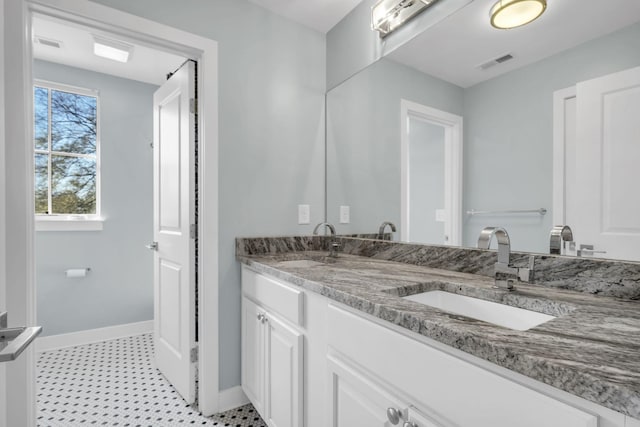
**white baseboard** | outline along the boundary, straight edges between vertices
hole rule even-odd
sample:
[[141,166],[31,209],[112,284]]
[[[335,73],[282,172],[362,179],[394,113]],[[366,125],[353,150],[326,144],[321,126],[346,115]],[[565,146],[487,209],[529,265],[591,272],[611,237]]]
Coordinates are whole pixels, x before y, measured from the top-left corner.
[[95,329],[81,331],[70,333],[40,337],[35,339],[36,351],[39,352],[53,350],[87,344],[153,332],[154,327],[153,320],[145,321]]
[[236,386],[219,392],[219,411],[222,412],[235,408],[242,406],[249,403],[249,401],[242,389],[241,386]]

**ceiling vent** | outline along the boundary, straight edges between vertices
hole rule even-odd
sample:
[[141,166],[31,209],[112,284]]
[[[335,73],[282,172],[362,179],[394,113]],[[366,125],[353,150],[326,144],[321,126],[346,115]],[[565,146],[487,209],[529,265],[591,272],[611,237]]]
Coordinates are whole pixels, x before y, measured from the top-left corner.
[[45,46],[56,48],[61,48],[62,46],[62,42],[56,40],[44,38],[45,37],[37,36],[36,34],[35,38],[35,42]]
[[493,59],[482,64],[477,67],[483,70],[485,70],[499,64],[501,64],[510,60],[514,58],[515,57],[511,54],[509,53]]

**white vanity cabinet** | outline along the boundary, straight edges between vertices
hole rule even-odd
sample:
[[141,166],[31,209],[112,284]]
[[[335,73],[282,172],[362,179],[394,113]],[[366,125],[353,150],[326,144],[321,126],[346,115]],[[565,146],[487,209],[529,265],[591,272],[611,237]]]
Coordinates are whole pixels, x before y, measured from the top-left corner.
[[[405,410],[408,403],[421,412],[441,421],[435,426],[511,427],[599,427],[598,417],[465,361],[392,330],[334,304],[330,304],[328,314],[328,331],[330,353],[336,354],[330,357],[347,359],[373,383],[387,383],[397,391],[395,396],[403,395],[398,409]],[[350,396],[364,396],[368,387],[351,382]],[[341,397],[334,384],[333,400],[339,402]],[[341,413],[339,408],[334,413]]]
[[[616,412],[488,362],[301,288],[242,266],[242,387],[247,396],[270,427],[392,427],[603,427],[639,427],[638,422]],[[398,422],[394,424],[393,412],[398,414]]]
[[242,386],[245,393],[267,424],[272,427],[299,427],[303,425],[303,334],[295,327],[302,319],[303,294],[274,280],[247,270],[243,272],[242,321]]

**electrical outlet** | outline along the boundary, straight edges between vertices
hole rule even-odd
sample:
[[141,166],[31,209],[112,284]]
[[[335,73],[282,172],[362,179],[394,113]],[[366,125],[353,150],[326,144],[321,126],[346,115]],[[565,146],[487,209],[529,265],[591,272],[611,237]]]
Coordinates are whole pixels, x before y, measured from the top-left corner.
[[350,223],[350,207],[348,206],[340,206],[340,223],[342,224],[346,224]]
[[298,205],[298,224],[310,224],[310,205]]

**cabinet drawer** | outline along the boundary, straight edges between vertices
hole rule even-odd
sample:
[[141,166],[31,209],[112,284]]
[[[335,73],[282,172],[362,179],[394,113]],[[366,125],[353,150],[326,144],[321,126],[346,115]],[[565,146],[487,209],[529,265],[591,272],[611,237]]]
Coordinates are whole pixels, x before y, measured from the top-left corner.
[[242,275],[243,291],[244,295],[253,300],[259,304],[268,308],[282,317],[296,325],[303,326],[303,317],[304,293],[267,276],[255,272],[243,266],[242,271]]
[[414,399],[416,406],[449,420],[454,424],[463,427],[505,427],[509,426],[528,427],[598,427],[597,417],[467,362],[331,304],[328,316],[328,334],[330,347]]

